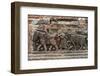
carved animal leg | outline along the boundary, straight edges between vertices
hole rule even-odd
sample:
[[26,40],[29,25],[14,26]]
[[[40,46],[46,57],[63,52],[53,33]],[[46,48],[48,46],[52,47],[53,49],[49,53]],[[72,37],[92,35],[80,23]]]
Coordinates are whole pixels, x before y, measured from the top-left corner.
[[37,48],[38,52],[39,50],[39,48],[43,45],[40,44]]
[[43,45],[45,50],[46,52],[47,50],[47,49],[46,45]]
[[49,50],[51,51],[52,46],[50,44]]
[[56,45],[55,44],[56,50],[58,50],[58,46]]

